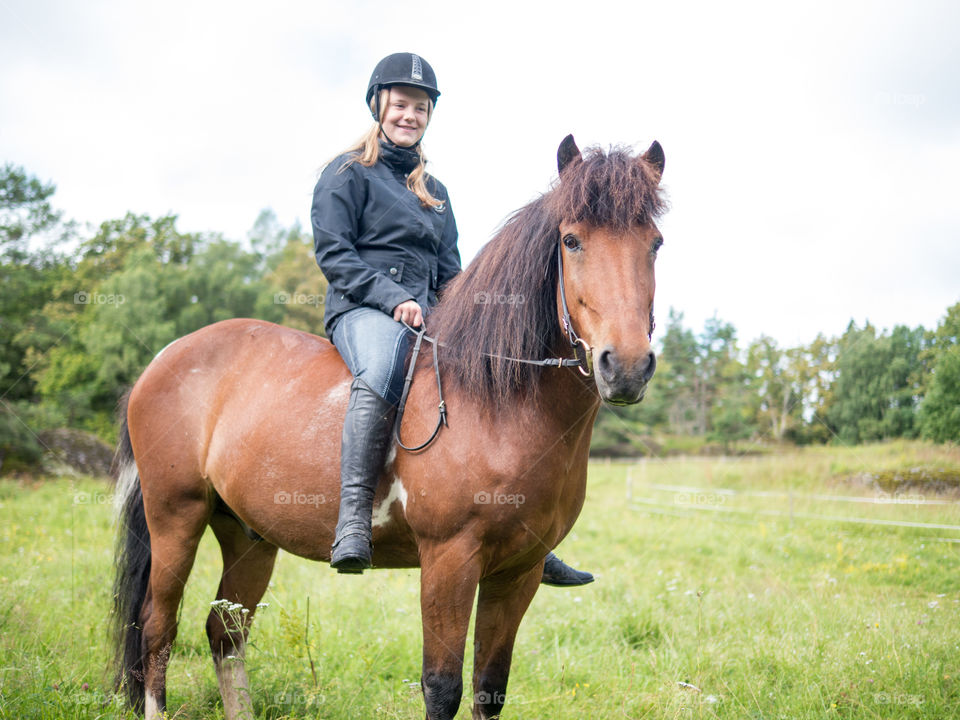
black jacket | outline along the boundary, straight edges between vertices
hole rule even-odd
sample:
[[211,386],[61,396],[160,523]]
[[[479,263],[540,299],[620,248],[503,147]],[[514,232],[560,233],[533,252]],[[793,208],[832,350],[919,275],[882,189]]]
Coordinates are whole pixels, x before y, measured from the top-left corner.
[[326,297],[324,322],[328,338],[342,313],[361,306],[375,307],[391,316],[395,306],[414,298],[425,312],[437,301],[437,291],[461,270],[456,224],[445,186],[431,176],[426,177],[427,186],[433,196],[444,203],[438,208],[422,207],[418,198],[405,185],[407,173],[414,168],[416,159],[410,151],[381,144],[381,159],[369,168],[354,162],[341,171],[350,154],[339,156],[325,168],[315,188],[311,216],[317,261],[329,284]]

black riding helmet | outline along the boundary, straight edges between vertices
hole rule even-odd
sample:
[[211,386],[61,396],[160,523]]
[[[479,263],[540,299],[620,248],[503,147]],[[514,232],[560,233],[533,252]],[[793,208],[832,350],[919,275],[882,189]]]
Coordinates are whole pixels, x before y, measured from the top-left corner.
[[435,105],[440,94],[437,86],[436,75],[428,62],[416,54],[410,53],[394,53],[382,59],[374,69],[369,82],[366,95],[366,101],[368,108],[372,99],[376,97],[376,105],[371,111],[375,120],[379,121],[379,90],[395,85],[402,85],[420,88],[426,92]]

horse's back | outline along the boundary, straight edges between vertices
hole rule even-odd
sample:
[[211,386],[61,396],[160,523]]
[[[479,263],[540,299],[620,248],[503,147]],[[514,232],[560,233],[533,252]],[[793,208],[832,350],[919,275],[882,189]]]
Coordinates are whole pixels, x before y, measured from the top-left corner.
[[[246,407],[252,412],[257,408],[250,403],[272,405],[271,401],[297,391],[323,395],[324,384],[335,384],[350,376],[336,349],[326,339],[301,331],[255,319],[231,319],[212,324],[176,340],[162,350],[147,367],[133,388],[130,399],[130,423],[183,423],[182,429],[209,438],[214,424],[223,421],[223,410]],[[144,418],[137,412],[145,409]]]
[[336,525],[336,507],[326,499],[337,495],[335,485],[338,475],[340,430],[349,394],[350,374],[335,348],[324,338],[259,320],[233,319],[207,326],[170,344],[154,358],[132,390],[128,407],[128,425],[145,495],[200,494],[214,501],[214,493],[259,534],[287,547],[277,526],[277,505],[289,505],[283,513],[285,527],[300,523]]

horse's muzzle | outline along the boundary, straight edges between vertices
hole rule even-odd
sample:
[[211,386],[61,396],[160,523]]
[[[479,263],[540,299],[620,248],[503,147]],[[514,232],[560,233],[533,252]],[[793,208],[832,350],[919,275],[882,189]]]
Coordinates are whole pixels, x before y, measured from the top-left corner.
[[614,348],[607,346],[596,357],[594,367],[598,389],[603,400],[611,404],[618,405],[636,404],[643,399],[646,388],[656,369],[656,357],[653,351],[649,351],[634,363],[627,364],[621,361]]

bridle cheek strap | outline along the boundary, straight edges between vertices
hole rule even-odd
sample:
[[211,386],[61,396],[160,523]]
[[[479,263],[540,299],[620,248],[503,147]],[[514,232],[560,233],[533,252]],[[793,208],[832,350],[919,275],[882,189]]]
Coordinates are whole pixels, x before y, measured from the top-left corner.
[[589,377],[593,371],[593,350],[587,342],[577,334],[573,327],[565,294],[564,282],[562,248],[562,241],[558,241],[557,246],[558,284],[560,295],[562,315],[561,321],[563,329],[575,351],[578,346],[582,347],[584,352],[584,359],[580,360],[577,352],[578,368],[583,375]]

